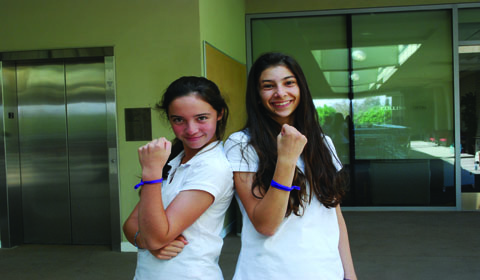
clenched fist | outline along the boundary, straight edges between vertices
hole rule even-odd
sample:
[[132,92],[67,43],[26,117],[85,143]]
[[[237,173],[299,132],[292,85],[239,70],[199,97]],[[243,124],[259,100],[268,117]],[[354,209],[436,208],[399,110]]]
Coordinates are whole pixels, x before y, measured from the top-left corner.
[[295,164],[302,152],[307,142],[307,138],[302,134],[294,127],[287,124],[284,124],[279,135],[277,137],[278,161],[282,161]]
[[166,163],[171,152],[171,142],[166,139],[167,138],[161,137],[163,138],[156,139],[143,146],[138,149],[139,161],[142,168],[142,179],[146,181],[158,179],[162,177],[162,170]]

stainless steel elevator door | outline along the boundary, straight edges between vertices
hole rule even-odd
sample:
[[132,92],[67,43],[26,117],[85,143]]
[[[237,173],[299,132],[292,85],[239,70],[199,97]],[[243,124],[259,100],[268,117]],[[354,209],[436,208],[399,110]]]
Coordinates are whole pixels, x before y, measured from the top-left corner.
[[66,82],[68,143],[72,228],[72,240],[74,244],[110,244],[109,193],[109,181],[107,135],[106,102],[105,89],[105,67],[103,62],[93,62],[91,63],[69,63],[65,65]]
[[105,71],[103,62],[49,62],[47,63],[17,63],[17,87],[19,124],[20,159],[24,232],[24,243],[65,244],[110,244],[108,165],[107,134],[106,129]]

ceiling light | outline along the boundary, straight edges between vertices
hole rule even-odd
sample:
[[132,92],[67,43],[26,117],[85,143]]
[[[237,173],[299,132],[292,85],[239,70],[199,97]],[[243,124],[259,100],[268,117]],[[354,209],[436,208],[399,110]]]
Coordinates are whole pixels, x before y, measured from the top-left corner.
[[352,59],[356,61],[364,61],[366,59],[366,55],[364,51],[360,50],[357,49],[352,52]]

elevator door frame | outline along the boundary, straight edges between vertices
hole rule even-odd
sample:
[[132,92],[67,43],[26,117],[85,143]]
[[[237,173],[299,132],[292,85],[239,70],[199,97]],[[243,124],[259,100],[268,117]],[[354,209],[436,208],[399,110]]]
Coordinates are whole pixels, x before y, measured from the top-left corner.
[[113,48],[107,47],[91,48],[35,51],[0,53],[0,130],[3,134],[0,138],[0,160],[3,164],[0,169],[0,247],[8,248],[23,244],[23,227],[22,200],[18,144],[18,115],[16,94],[11,94],[17,87],[9,81],[16,81],[15,62],[25,61],[67,59],[80,59],[98,57],[103,57],[105,68],[105,81],[107,136],[109,180],[110,226],[111,248],[115,251],[120,251],[121,235],[119,200],[117,134],[115,76],[115,60],[113,54]]

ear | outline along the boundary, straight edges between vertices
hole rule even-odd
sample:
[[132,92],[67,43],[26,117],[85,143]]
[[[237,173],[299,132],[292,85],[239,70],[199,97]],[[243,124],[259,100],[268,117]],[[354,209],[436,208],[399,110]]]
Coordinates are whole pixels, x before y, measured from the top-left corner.
[[224,109],[223,108],[220,114],[218,114],[217,119],[217,121],[220,121],[223,117],[224,113]]

